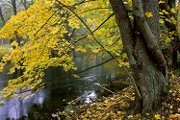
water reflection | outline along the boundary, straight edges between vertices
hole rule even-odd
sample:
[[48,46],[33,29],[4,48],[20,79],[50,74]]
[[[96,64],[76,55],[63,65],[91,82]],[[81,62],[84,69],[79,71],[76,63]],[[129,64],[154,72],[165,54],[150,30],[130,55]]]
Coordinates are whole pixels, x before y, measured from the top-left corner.
[[2,104],[5,104],[1,107],[0,108],[0,120],[7,120],[7,118],[12,119],[18,119],[22,117],[27,118],[28,118],[28,110],[32,105],[33,104],[42,105],[43,102],[45,98],[45,92],[44,90],[40,90],[37,94],[32,97],[25,100],[25,99],[14,98],[12,99],[7,100]]
[[85,96],[85,97],[82,102],[87,104],[93,102],[95,102],[97,97],[96,93],[94,92],[96,91],[84,91],[86,92],[82,95],[84,96]]
[[[80,96],[83,96],[80,101],[82,103],[87,103],[94,102],[98,97],[98,95],[105,89],[103,89],[93,83],[102,83],[104,79],[103,76],[104,76],[108,73],[105,71],[103,66],[99,66],[99,67],[94,68],[81,74],[80,75],[80,79],[75,79],[69,76],[65,79],[58,79],[61,75],[68,74],[63,72],[61,68],[51,68],[46,71],[45,79],[44,81],[48,83],[45,87],[45,88],[41,90],[32,97],[25,100],[24,99],[22,100],[18,98],[15,98],[5,101],[3,107],[0,107],[0,120],[6,120],[7,118],[14,119],[18,119],[23,117],[24,120],[26,118],[34,120],[36,119],[38,120],[42,120],[51,119],[53,113],[64,110],[64,107],[68,105],[67,103],[73,100],[74,100]],[[83,70],[91,66],[101,63],[101,59],[97,57],[93,58],[93,60],[87,57],[76,57],[75,61],[79,71]],[[2,89],[3,88],[5,84],[3,80],[1,80],[2,76],[0,75],[0,89]],[[1,84],[2,82],[4,85]],[[53,83],[55,84],[50,84]]]

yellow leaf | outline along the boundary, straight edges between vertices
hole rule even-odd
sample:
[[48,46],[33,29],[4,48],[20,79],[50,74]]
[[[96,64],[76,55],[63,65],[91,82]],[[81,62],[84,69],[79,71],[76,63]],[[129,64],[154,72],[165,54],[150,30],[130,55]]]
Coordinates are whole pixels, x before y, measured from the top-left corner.
[[163,13],[167,15],[169,15],[169,12],[165,11],[167,10],[162,10]]
[[80,51],[84,53],[88,52],[87,51],[86,49],[80,46],[79,46],[74,50],[76,51]]
[[154,116],[155,120],[160,120],[161,119],[159,114],[157,114]]
[[72,77],[77,78],[81,78],[76,74],[72,74]]
[[123,2],[124,4],[128,4],[128,2]]
[[162,4],[166,2],[164,0],[160,0],[159,3],[160,4]]
[[18,47],[18,43],[15,41],[14,41],[10,44],[13,46]]
[[94,53],[98,53],[99,51],[99,49],[92,49],[93,54]]
[[147,12],[146,11],[145,16],[149,18],[152,17],[153,17],[153,16],[152,12]]
[[172,8],[170,9],[172,13],[176,13],[176,12],[175,8]]
[[159,23],[164,24],[164,20],[162,18],[161,20],[160,18]]

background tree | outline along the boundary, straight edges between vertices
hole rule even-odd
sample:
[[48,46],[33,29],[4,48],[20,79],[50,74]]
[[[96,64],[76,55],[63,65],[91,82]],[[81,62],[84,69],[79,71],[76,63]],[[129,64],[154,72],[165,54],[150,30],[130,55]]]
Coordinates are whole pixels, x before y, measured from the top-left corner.
[[8,21],[8,20],[11,16],[16,15],[19,11],[24,10],[26,10],[30,5],[34,3],[34,1],[32,0],[2,0],[1,2],[0,0],[1,8],[1,12],[3,16],[4,20],[4,21],[3,20],[1,16],[1,20],[2,22],[5,22]]
[[162,36],[167,36],[166,38],[167,44],[169,43],[171,46],[170,45],[171,50],[170,48],[171,54],[172,54],[170,58],[171,58],[172,67],[175,68],[179,67],[178,66],[178,51],[180,48],[179,43],[180,45],[180,42],[178,32],[178,12],[179,12],[178,8],[175,8],[178,6],[179,2],[178,0],[160,0],[160,20],[162,24],[164,24],[167,30],[167,31],[166,35],[165,34],[161,34],[162,38],[164,37]]
[[[1,21],[2,23],[0,27],[3,27],[10,17],[17,14],[17,12],[19,12],[23,10],[25,10],[35,1],[25,0],[2,0],[0,3],[0,15]],[[1,41],[3,45],[6,44],[8,44],[8,42],[5,42],[3,38]],[[17,36],[17,35],[18,34],[14,35]]]
[[2,26],[4,26],[5,25],[5,21],[2,10],[1,5],[0,8],[0,17],[2,22]]

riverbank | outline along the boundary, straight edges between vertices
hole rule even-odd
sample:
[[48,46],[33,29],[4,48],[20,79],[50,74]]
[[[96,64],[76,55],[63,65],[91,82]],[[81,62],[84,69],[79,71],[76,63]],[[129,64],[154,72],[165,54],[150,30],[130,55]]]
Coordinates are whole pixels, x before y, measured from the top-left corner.
[[169,94],[167,97],[163,98],[162,104],[162,108],[158,110],[154,113],[153,114],[147,113],[144,115],[139,114],[133,115],[129,114],[131,113],[130,104],[134,101],[135,95],[134,90],[132,86],[126,88],[119,92],[118,92],[113,96],[106,97],[102,98],[102,101],[98,101],[94,103],[81,105],[74,105],[74,108],[78,109],[78,113],[77,111],[72,111],[72,113],[70,114],[64,111],[59,113],[53,114],[54,117],[56,117],[73,120],[120,120],[124,119],[133,120],[139,120],[137,119],[144,120],[154,119],[157,120],[165,120],[169,119],[176,120],[180,119],[180,78],[176,77],[173,77],[170,81],[170,85]]

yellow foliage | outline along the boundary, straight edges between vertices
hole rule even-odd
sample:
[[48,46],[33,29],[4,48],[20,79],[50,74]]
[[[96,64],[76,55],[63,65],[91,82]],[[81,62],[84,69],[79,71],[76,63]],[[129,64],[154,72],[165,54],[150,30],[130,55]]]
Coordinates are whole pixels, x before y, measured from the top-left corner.
[[171,8],[170,10],[172,13],[176,13],[176,12],[175,8]]
[[147,12],[146,11],[145,16],[149,18],[152,17],[153,17],[153,16],[152,12]]
[[[27,10],[19,12],[17,15],[12,17],[0,31],[0,38],[13,41],[11,44],[15,48],[10,51],[11,52],[2,58],[2,62],[0,68],[1,71],[9,61],[14,65],[10,69],[10,73],[13,73],[19,70],[24,72],[18,78],[10,80],[7,87],[3,89],[4,97],[7,97],[8,95],[12,95],[20,90],[27,89],[34,89],[44,85],[43,84],[42,78],[44,75],[44,71],[51,66],[56,67],[62,67],[66,71],[72,69],[76,70],[75,64],[72,57],[69,53],[72,51],[76,51],[87,52],[87,50],[91,50],[95,53],[99,53],[102,49],[96,42],[90,34],[86,27],[89,26],[90,31],[95,31],[97,27],[113,13],[109,6],[109,1],[99,0],[91,2],[85,2],[80,4],[75,0],[36,0],[34,4],[30,6]],[[122,49],[122,42],[118,41],[116,42],[118,35],[114,35],[119,33],[115,23],[115,19],[112,17],[96,31],[92,33],[100,43],[107,49],[115,55],[119,55],[119,53]],[[77,40],[84,35],[90,36],[85,39],[80,41]],[[76,37],[70,38],[73,29],[75,31]],[[16,42],[17,37],[21,38],[20,45]],[[86,26],[82,23],[82,20],[88,25]],[[80,29],[83,32],[79,32]],[[76,75],[73,76],[77,77]]]
[[156,114],[154,117],[155,120],[160,120],[161,119],[159,114]]

